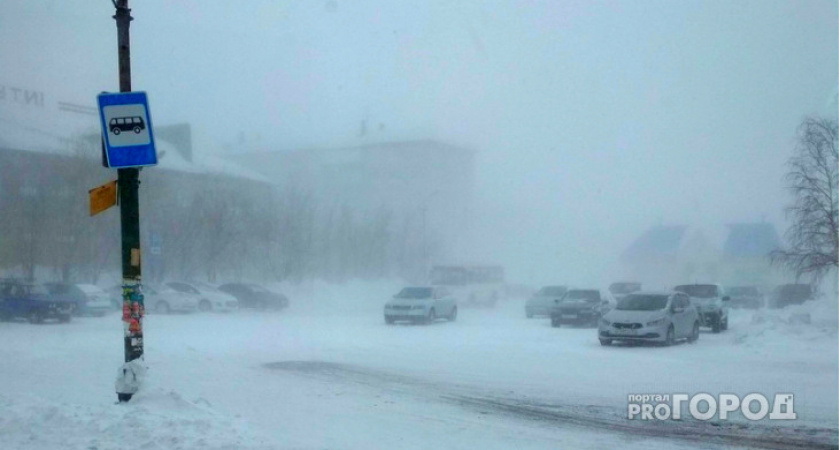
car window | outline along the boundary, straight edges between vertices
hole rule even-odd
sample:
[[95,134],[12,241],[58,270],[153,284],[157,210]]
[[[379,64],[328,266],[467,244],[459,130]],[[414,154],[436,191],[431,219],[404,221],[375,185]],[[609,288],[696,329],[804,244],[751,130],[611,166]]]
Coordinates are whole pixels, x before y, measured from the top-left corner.
[[405,299],[419,299],[428,298],[432,297],[432,289],[425,287],[408,287],[402,289],[396,296],[396,298]]
[[591,302],[596,302],[600,301],[601,296],[599,291],[595,290],[572,290],[567,292],[563,298],[564,301],[571,300],[583,300]]
[[695,285],[680,285],[675,287],[674,290],[684,293],[692,297],[701,298],[712,298],[720,296],[720,291],[717,285],[706,285],[699,284]]

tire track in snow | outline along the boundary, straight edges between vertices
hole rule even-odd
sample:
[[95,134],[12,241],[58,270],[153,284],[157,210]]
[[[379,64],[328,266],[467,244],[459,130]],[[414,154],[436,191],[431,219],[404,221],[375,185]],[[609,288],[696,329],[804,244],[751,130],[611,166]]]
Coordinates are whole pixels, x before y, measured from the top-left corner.
[[743,422],[706,422],[692,419],[676,421],[637,421],[626,419],[625,412],[606,407],[588,405],[548,404],[544,401],[495,395],[469,386],[432,382],[418,378],[365,368],[360,366],[322,361],[284,361],[265,364],[265,368],[306,376],[362,385],[375,389],[436,399],[483,413],[493,412],[523,420],[536,421],[548,424],[563,424],[636,436],[687,441],[727,447],[740,447],[770,449],[838,449],[838,430],[830,428],[776,426]]

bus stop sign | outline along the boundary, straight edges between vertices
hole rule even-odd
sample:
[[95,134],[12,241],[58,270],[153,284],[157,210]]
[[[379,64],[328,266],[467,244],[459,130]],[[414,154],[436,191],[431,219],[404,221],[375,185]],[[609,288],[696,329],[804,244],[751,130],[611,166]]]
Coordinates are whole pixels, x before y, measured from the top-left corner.
[[151,118],[146,93],[141,92],[109,93],[101,93],[97,97],[100,118],[102,129],[105,154],[104,162],[107,167],[114,168],[140,167],[157,165],[158,161],[156,152]]

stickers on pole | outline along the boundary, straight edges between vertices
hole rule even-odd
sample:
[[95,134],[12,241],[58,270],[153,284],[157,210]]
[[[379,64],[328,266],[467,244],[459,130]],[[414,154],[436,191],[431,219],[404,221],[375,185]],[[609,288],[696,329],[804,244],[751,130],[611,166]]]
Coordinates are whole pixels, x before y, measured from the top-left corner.
[[123,307],[122,308],[122,320],[124,323],[126,359],[129,361],[139,358],[143,355],[143,332],[142,323],[145,312],[144,297],[139,280],[124,280],[122,290]]
[[111,168],[118,168],[139,167],[157,165],[158,161],[155,145],[151,118],[146,92],[139,91],[120,93],[102,93],[97,96],[103,139],[105,146],[105,164]]

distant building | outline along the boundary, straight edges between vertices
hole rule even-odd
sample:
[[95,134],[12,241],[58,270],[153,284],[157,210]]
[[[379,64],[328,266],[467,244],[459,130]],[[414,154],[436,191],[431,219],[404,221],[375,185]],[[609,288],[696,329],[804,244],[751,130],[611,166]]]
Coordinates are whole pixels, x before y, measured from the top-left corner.
[[264,151],[235,154],[229,158],[277,183],[312,193],[320,204],[336,207],[348,207],[363,213],[385,207],[397,217],[413,217],[416,222],[424,221],[429,230],[434,230],[444,246],[451,248],[468,228],[473,202],[475,175],[474,155],[471,150],[432,140],[413,140],[360,145],[351,147],[304,149],[293,151]]
[[[119,270],[119,216],[111,211],[91,219],[87,213],[87,191],[116,177],[116,170],[101,167],[99,119],[96,108],[54,100],[45,92],[0,86],[0,123],[0,274],[92,281],[100,272]],[[183,214],[201,191],[247,193],[255,197],[266,195],[272,189],[266,178],[232,163],[204,155],[194,158],[190,124],[156,127],[155,132],[160,165],[144,170],[141,176],[141,226],[146,278],[160,279],[167,259],[177,256],[174,247],[180,236],[193,232],[184,228]],[[154,236],[157,246],[150,248],[150,236]]]
[[684,225],[658,226],[651,227],[629,245],[620,257],[624,278],[642,282],[652,288],[661,288],[681,283],[700,282],[718,282],[728,285],[739,285],[743,284],[769,286],[777,283],[780,275],[769,263],[768,254],[779,247],[780,242],[774,226],[769,223],[743,223],[728,225],[724,228],[707,230],[695,229]]
[[778,271],[770,266],[768,257],[771,252],[780,248],[781,242],[775,228],[771,223],[744,223],[727,225],[728,231],[727,237],[723,245],[722,269],[726,274],[726,281],[731,284],[768,285],[777,284]]

